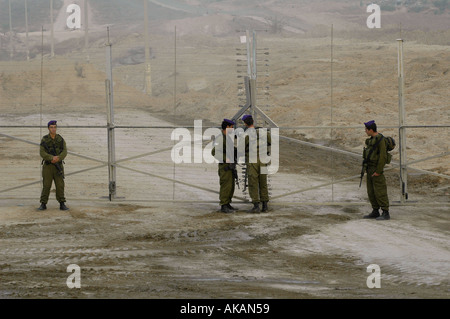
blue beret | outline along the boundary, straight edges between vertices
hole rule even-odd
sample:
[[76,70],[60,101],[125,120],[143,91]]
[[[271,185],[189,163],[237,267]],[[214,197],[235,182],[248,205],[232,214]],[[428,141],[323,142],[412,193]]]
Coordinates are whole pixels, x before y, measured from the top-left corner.
[[368,122],[366,122],[363,124],[367,127],[373,125],[371,124],[375,124],[375,122],[376,121],[372,120]]
[[48,122],[48,127],[51,125],[57,125],[57,121],[53,120]]
[[247,115],[249,114],[245,115],[242,117],[243,122],[244,121],[249,118],[252,118],[252,115]]
[[235,121],[234,123],[233,121],[228,119],[224,119],[223,121],[231,125],[235,125]]

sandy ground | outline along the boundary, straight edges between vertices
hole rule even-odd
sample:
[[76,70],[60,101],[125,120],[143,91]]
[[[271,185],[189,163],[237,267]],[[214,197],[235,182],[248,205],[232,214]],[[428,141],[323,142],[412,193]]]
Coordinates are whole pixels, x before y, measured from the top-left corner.
[[[4,248],[1,252],[1,286],[0,293],[3,298],[260,298],[447,298],[449,291],[448,265],[450,258],[447,207],[394,207],[391,220],[387,222],[368,221],[360,219],[368,207],[352,206],[331,206],[323,207],[302,205],[285,207],[273,204],[269,213],[254,216],[243,212],[250,205],[236,204],[240,211],[229,215],[218,213],[216,204],[200,204],[154,203],[141,205],[98,203],[74,201],[69,202],[70,210],[62,213],[53,202],[45,213],[37,212],[34,203],[25,200],[19,204],[2,201],[0,234]],[[81,266],[81,289],[71,289],[66,286],[67,268],[71,263]],[[366,281],[369,275],[366,268],[372,264],[380,265],[381,272],[381,288],[367,288]]]

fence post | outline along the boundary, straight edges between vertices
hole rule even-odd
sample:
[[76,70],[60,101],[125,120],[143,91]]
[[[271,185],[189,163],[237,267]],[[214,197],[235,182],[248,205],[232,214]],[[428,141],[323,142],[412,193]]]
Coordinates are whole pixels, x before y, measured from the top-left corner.
[[400,168],[400,177],[401,197],[400,202],[405,203],[408,198],[407,185],[407,168],[406,145],[406,136],[405,119],[404,96],[404,79],[403,56],[403,39],[397,39],[398,43],[398,69],[399,111],[399,136]]
[[109,26],[108,28],[108,41],[106,49],[106,68],[108,80],[107,78],[106,82],[107,110],[107,120],[108,142],[108,162],[109,184],[109,199],[110,201],[115,198],[116,194],[116,174],[115,143],[114,106],[113,91],[112,68],[112,45],[109,40]]

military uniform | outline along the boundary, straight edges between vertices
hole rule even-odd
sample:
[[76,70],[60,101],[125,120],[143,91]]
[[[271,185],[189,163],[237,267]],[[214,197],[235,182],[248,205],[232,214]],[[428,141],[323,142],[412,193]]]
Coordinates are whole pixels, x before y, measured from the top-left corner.
[[[260,131],[252,126],[245,131],[249,134],[245,138],[245,146],[248,180],[249,194],[254,206],[251,210],[247,211],[250,213],[260,213],[259,204],[262,201],[262,211],[265,212],[268,210],[267,204],[269,200],[267,177],[267,174],[262,172],[263,167],[266,170],[267,164],[261,162],[259,151],[261,142],[266,144],[268,153],[270,152],[271,138],[270,132],[267,130],[267,137],[265,134],[260,137]],[[247,118],[252,120],[251,115],[246,115],[241,119],[245,122]]]
[[[366,171],[367,173],[367,191],[369,200],[373,210],[371,215],[366,216],[366,218],[371,218],[379,216],[378,210],[381,208],[383,212],[388,214],[389,210],[389,200],[388,198],[386,180],[384,174],[384,168],[386,164],[387,153],[386,148],[386,141],[380,133],[365,140],[365,146],[363,156],[367,163]],[[367,158],[372,148],[373,150],[370,154],[370,158]],[[375,173],[379,174],[379,176],[371,176]],[[374,150],[373,146],[378,143]]]
[[[232,210],[236,210],[231,206],[232,199],[234,195],[235,187],[235,179],[233,175],[233,171],[230,166],[230,163],[227,163],[227,155],[226,157],[227,143],[229,143],[228,148],[232,148],[234,153],[233,156],[235,156],[236,152],[234,145],[234,141],[230,141],[223,132],[221,138],[220,136],[216,137],[216,142],[222,142],[222,157],[220,154],[216,154],[216,147],[213,148],[211,153],[215,158],[219,160],[218,168],[218,172],[220,183],[219,199],[221,207],[222,207],[221,211],[229,214]],[[230,124],[232,123],[230,120]]]
[[40,146],[40,155],[43,160],[43,167],[42,171],[43,181],[43,187],[40,199],[40,202],[45,205],[48,201],[51,187],[54,180],[56,188],[56,198],[59,203],[65,203],[66,201],[64,193],[64,189],[65,185],[63,175],[54,164],[51,163],[54,155],[50,154],[54,149],[55,155],[60,157],[60,161],[58,162],[63,174],[64,170],[63,161],[67,155],[67,149],[65,140],[57,133],[54,139],[48,134],[42,138]]
[[[259,147],[260,141],[259,130],[256,129],[256,138],[257,140],[255,144],[257,147],[252,150],[258,154],[257,158],[255,163],[251,162],[249,156],[251,144],[250,146],[250,137],[246,135],[246,162],[247,166],[248,180],[249,194],[252,200],[252,203],[269,202],[268,186],[267,179],[267,174],[262,174],[261,171],[262,168],[267,166],[267,164],[261,162],[259,152]],[[271,141],[271,137],[269,131],[267,134],[267,145],[270,145]]]

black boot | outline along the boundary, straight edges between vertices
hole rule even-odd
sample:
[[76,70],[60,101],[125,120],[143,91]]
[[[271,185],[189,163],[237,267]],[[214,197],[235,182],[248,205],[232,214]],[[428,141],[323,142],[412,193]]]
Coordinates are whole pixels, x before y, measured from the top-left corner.
[[268,211],[268,207],[267,202],[262,202],[262,208],[261,212],[267,212]]
[[260,210],[259,203],[253,203],[253,205],[254,205],[252,209],[248,210],[247,213],[260,213]]
[[235,211],[239,209],[233,207],[229,204],[225,205],[227,206],[229,210]]
[[375,219],[379,217],[380,217],[379,210],[377,209],[373,209],[373,211],[369,214],[364,216],[363,218],[366,219]]
[[232,210],[229,209],[227,205],[222,205],[221,208],[221,212],[224,213],[232,213]]
[[376,220],[389,220],[390,218],[389,211],[385,210],[384,211],[383,209],[382,214],[380,217],[376,218]]
[[41,203],[40,207],[37,209],[39,210],[43,211],[41,210],[46,210],[47,208],[45,203]]
[[70,209],[66,206],[64,202],[60,202],[60,210],[65,210],[63,211],[68,210]]

